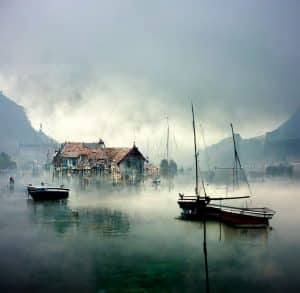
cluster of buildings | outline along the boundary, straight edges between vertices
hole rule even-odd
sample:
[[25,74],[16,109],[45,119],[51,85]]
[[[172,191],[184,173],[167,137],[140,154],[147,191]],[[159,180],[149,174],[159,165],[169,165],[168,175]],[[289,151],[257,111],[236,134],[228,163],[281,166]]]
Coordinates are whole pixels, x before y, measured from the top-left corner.
[[137,182],[143,180],[145,173],[156,171],[155,167],[147,162],[148,161],[135,144],[131,148],[111,147],[106,147],[104,142],[101,138],[98,143],[71,142],[67,142],[61,145],[60,149],[55,154],[53,160],[54,172],[57,176],[66,174],[71,175],[75,174],[82,175],[110,177],[116,181],[120,180]]

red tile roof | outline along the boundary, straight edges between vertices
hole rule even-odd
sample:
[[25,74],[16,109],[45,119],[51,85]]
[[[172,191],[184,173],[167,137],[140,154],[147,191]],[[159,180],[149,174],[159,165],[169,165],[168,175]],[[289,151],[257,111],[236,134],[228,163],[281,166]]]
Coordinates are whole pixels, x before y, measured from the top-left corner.
[[121,160],[123,160],[130,151],[132,149],[128,148],[105,148],[105,153],[107,156],[109,158],[114,161],[118,164]]
[[81,155],[87,155],[89,159],[93,160],[97,160],[104,159],[112,161],[118,164],[130,153],[142,155],[143,160],[146,160],[143,156],[135,146],[132,148],[119,147],[103,148],[88,148],[88,144],[82,143],[78,143],[68,142],[64,144],[62,149],[60,153],[62,157],[78,157]]
[[86,147],[85,147],[83,143],[65,143],[63,147],[62,152],[63,156],[70,157],[77,157],[81,155],[88,155],[92,153],[92,150]]

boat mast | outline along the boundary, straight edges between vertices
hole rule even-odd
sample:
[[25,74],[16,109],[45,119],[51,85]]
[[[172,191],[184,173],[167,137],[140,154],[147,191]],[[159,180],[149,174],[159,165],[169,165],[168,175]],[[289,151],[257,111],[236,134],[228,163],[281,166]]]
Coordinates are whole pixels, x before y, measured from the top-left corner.
[[[238,176],[237,171],[238,173],[238,169],[237,166],[242,172],[244,177],[250,193],[250,195],[252,195],[252,191],[249,183],[245,172],[243,168],[242,167],[237,150],[233,127],[232,122],[230,125],[231,127],[233,140],[234,148],[234,153],[235,167],[236,176],[236,180],[238,180]],[[237,182],[238,184],[238,181]]]
[[195,124],[194,113],[193,102],[192,104],[192,123],[193,127],[194,141],[194,147],[195,163],[196,184],[195,187],[195,193],[198,197],[199,194],[198,187],[198,157],[197,148],[196,135]]
[[[167,135],[166,150],[166,156],[168,164],[169,167],[169,121],[167,116]],[[169,176],[169,172],[168,170],[168,174]],[[169,168],[168,169],[169,171]]]
[[[195,161],[196,175],[196,181],[195,192],[198,197],[199,195],[199,191],[198,184],[199,186],[198,170],[199,172],[198,163],[198,158],[197,141],[196,136],[195,121],[194,112],[193,103],[192,105],[192,110],[193,124],[194,142]],[[203,176],[202,176],[200,172],[201,178],[202,186],[205,197],[207,197],[206,189],[205,188]]]
[[167,116],[167,136],[166,151],[167,167],[167,175],[169,188],[170,190],[170,170],[169,166],[170,168],[169,163],[169,121]]
[[234,159],[233,176],[233,187],[235,182],[238,186],[238,162],[241,169],[241,166],[238,155],[237,150],[235,138],[233,127],[232,123],[229,125],[231,126],[232,136],[234,148]]

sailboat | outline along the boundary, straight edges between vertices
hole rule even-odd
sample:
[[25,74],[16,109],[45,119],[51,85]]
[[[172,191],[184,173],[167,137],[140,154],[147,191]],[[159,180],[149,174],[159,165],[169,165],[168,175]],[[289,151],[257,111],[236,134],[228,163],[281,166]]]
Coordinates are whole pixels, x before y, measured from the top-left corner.
[[[213,204],[212,201],[233,200],[250,198],[250,196],[245,196],[217,197],[208,195],[206,190],[203,178],[201,174],[201,179],[203,194],[200,196],[199,187],[199,179],[198,156],[196,133],[195,125],[194,108],[192,103],[192,118],[194,141],[195,172],[196,181],[195,184],[195,195],[187,196],[182,193],[179,193],[178,205],[183,210],[182,215],[182,219],[187,219],[196,220],[205,218],[206,219],[214,219],[222,221],[234,226],[241,227],[267,227],[270,221],[276,212],[266,207],[256,208],[243,208],[226,205]],[[231,125],[234,147],[235,167],[239,167],[243,171],[236,147],[236,145],[232,123]],[[245,172],[243,174],[250,189]]]
[[[165,159],[163,159],[166,163],[166,173],[163,177],[166,179],[168,188],[170,192],[171,187],[171,183],[170,164],[170,150],[169,152],[170,146],[170,131],[169,120],[167,116],[167,123],[166,148],[166,155]],[[157,177],[152,180],[152,184],[155,186],[157,186],[161,184],[161,179],[158,172]]]

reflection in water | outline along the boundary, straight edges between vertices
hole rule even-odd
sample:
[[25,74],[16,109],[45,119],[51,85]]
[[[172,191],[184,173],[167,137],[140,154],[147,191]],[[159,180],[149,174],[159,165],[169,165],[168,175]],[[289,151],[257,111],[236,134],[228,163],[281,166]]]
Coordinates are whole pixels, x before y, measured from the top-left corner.
[[68,200],[64,200],[56,202],[35,202],[31,200],[28,200],[28,207],[33,211],[29,214],[32,223],[43,225],[52,225],[56,232],[60,233],[64,233],[71,228],[85,232],[93,232],[100,233],[104,236],[125,236],[129,231],[129,219],[127,215],[119,211],[105,208],[95,208],[83,209],[83,208],[74,210],[68,207]]
[[[205,285],[212,292],[299,292],[300,284],[298,278],[300,253],[298,248],[300,244],[298,224],[300,220],[296,205],[291,205],[298,200],[299,185],[295,185],[294,193],[281,188],[282,184],[270,194],[270,188],[265,185],[261,187],[259,200],[267,205],[271,203],[278,212],[272,222],[273,230],[253,229],[236,229],[222,223],[209,221],[204,223],[173,220],[180,212],[176,202],[177,196],[162,186],[157,191],[149,185],[149,189],[135,192],[132,188],[112,193],[101,190],[94,192],[80,192],[73,189],[68,200],[63,202],[34,203],[16,184],[14,194],[8,191],[6,179],[5,191],[0,194],[0,231],[1,235],[0,248],[0,267],[1,271],[0,292],[32,292],[36,291],[51,292],[118,292],[126,290],[132,292],[205,292]],[[192,186],[183,186],[177,189],[192,189]]]
[[[218,240],[220,243],[223,239],[223,243],[240,241],[246,243],[258,243],[266,246],[268,242],[268,236],[270,231],[270,227],[254,229],[254,228],[244,229],[246,228],[235,228],[227,225],[221,222],[209,221],[209,228],[211,228],[211,232],[214,232],[214,228],[218,226],[219,228],[219,233]],[[207,235],[207,221],[204,217],[202,222],[203,232],[203,252],[204,258],[205,280],[206,292],[210,293],[210,284],[208,262]],[[212,234],[216,236],[218,234]]]
[[206,292],[208,293],[210,292],[209,281],[208,264],[207,246],[206,239],[206,220],[204,217],[203,222],[203,249],[204,253],[205,267],[206,285]]
[[223,237],[224,242],[238,241],[252,243],[258,243],[263,245],[266,246],[268,242],[269,234],[271,231],[270,227],[260,228],[237,228],[229,226],[225,224],[220,224],[220,241]]
[[[237,234],[236,232],[235,237],[239,236],[241,240],[242,239],[246,239],[249,241],[256,242],[254,241],[260,242],[260,243],[265,245],[266,246],[268,242],[269,232],[270,234],[270,230],[267,226],[265,229],[240,229],[239,234]],[[231,237],[233,236],[228,236]]]
[[53,227],[56,232],[61,233],[65,233],[70,227],[78,225],[78,220],[73,216],[72,211],[68,206],[67,200],[64,200],[52,202],[36,202],[30,199],[27,200],[27,205],[29,209],[29,216],[31,223],[44,227]]

